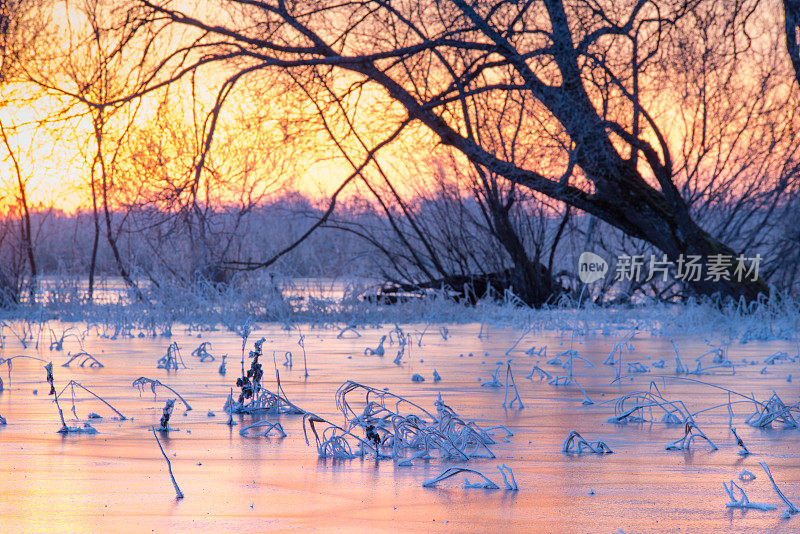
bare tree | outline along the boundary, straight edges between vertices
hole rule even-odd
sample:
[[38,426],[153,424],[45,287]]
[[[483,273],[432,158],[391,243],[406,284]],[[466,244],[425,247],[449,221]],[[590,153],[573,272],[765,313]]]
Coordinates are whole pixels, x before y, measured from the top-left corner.
[[[690,17],[714,16],[720,39],[732,32],[746,41],[748,20],[769,16],[756,0],[741,2],[669,2],[636,0],[616,2],[545,0],[541,2],[498,1],[475,4],[464,0],[434,1],[405,5],[382,1],[335,4],[321,9],[316,3],[228,0],[191,12],[176,11],[166,2],[138,0],[135,23],[155,29],[172,23],[193,31],[180,46],[163,54],[165,58],[152,69],[150,88],[166,84],[201,65],[218,62],[243,75],[270,68],[301,74],[312,70],[327,78],[336,70],[354,84],[379,87],[388,106],[401,106],[408,119],[424,125],[444,143],[463,153],[476,167],[593,215],[628,234],[652,244],[675,262],[681,254],[737,256],[731,247],[698,224],[677,183],[672,141],[654,93],[660,80],[649,72],[653,63],[666,61],[661,44]],[[523,121],[503,125],[509,141],[501,148],[477,134],[487,101],[500,102],[510,94],[524,104]],[[740,281],[705,279],[690,282],[695,292],[708,295],[715,293],[750,299],[768,291],[764,280]],[[508,156],[517,149],[547,139],[541,132],[549,132],[548,157],[535,164]],[[739,61],[738,43],[727,55],[727,61]]]

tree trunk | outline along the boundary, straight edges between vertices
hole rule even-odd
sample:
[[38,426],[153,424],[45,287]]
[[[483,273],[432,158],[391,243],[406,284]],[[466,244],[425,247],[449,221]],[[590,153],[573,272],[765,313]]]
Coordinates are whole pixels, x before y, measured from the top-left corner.
[[36,289],[37,267],[35,258],[32,234],[32,227],[30,213],[28,208],[26,192],[26,184],[22,177],[21,169],[18,161],[10,144],[6,130],[1,121],[0,124],[0,133],[2,136],[4,144],[12,161],[17,180],[19,195],[21,223],[20,222],[22,236],[30,269],[29,296],[31,305],[35,302]]
[[786,46],[793,68],[798,87],[800,87],[800,0],[783,0],[784,12],[785,30]]
[[99,246],[100,230],[100,220],[98,208],[96,185],[94,174],[92,171],[91,182],[91,187],[93,211],[93,216],[94,230],[92,250],[91,254],[89,270],[88,299],[91,303],[93,299],[94,287],[94,283],[97,255]]

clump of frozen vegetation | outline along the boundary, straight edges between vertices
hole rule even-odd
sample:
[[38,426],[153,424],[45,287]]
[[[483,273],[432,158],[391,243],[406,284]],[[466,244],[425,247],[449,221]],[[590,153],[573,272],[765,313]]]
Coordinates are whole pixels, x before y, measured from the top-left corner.
[[250,368],[236,381],[236,385],[240,390],[237,401],[230,396],[224,406],[224,410],[229,413],[248,414],[266,413],[277,414],[304,414],[305,411],[288,401],[280,383],[280,377],[276,368],[277,393],[274,393],[262,386],[263,370],[260,359],[263,355],[263,344],[266,338],[262,338],[254,344],[254,350],[249,352]]
[[773,394],[765,403],[756,403],[757,409],[746,421],[746,423],[756,427],[766,427],[775,422],[780,423],[786,428],[797,428],[798,424],[792,413],[794,412],[800,414],[800,401],[794,403],[790,405],[786,405],[777,394],[773,392]]
[[379,458],[394,458],[401,465],[409,465],[416,459],[429,460],[435,458],[465,461],[478,457],[496,457],[488,446],[496,443],[491,435],[474,422],[466,422],[439,398],[435,403],[436,415],[407,399],[389,392],[347,380],[336,392],[336,406],[345,418],[344,426],[339,426],[315,414],[306,414],[304,419],[315,438],[319,457],[341,459],[354,458],[370,453]]

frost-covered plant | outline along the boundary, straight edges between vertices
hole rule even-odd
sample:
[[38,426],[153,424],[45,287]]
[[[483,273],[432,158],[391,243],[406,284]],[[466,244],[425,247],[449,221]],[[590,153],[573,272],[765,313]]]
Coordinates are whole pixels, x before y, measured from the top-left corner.
[[306,412],[287,400],[280,383],[280,377],[276,367],[277,394],[272,392],[262,386],[263,370],[262,365],[259,360],[263,355],[263,344],[266,340],[262,338],[254,344],[254,350],[250,352],[251,363],[250,368],[235,383],[240,389],[237,401],[230,396],[224,407],[225,411],[229,413],[245,413],[302,414]]
[[[316,446],[319,457],[324,459],[329,458],[339,460],[363,457],[367,450],[372,451],[378,458],[386,457],[379,452],[378,446],[357,436],[351,432],[315,414],[306,412],[303,417],[303,426],[305,441],[309,444],[308,434],[306,428],[306,424],[310,428],[315,437]],[[326,426],[320,433],[317,427],[318,423]]]
[[393,363],[399,365],[408,348],[409,354],[413,345],[413,339],[411,334],[406,334],[399,325],[395,324],[395,328],[390,332],[388,338],[391,346],[397,341],[398,347],[398,351]]
[[533,356],[546,357],[547,350],[547,346],[546,345],[541,347],[537,350],[535,346],[533,346],[524,352],[528,355]]
[[496,368],[493,372],[490,380],[481,382],[481,387],[485,387],[498,388],[503,387],[503,383],[500,379],[500,374],[503,369],[503,362],[498,362]]
[[374,349],[369,348],[369,347],[364,350],[364,355],[373,355],[381,357],[385,355],[384,343],[388,337],[385,335],[383,335],[380,340],[378,346]]
[[208,351],[211,349],[211,343],[207,341],[202,343],[196,348],[192,351],[191,355],[200,359],[200,362],[215,361],[215,357]]
[[[504,400],[501,406],[512,408],[515,402],[518,404],[518,408],[522,409],[524,407],[516,385],[514,379],[511,367],[511,360],[509,359],[506,363],[507,367],[506,372],[506,378]],[[508,399],[509,385],[514,389],[514,396],[509,403]]]
[[787,507],[783,515],[787,517],[795,514],[800,513],[800,509],[789,500],[778,487],[773,477],[770,469],[765,462],[758,462],[767,475],[772,485],[775,492]]
[[685,424],[683,437],[670,443],[665,446],[665,450],[690,450],[691,446],[695,439],[701,439],[706,441],[711,448],[711,450],[717,450],[718,448],[696,425],[693,421],[689,420]]
[[337,334],[337,339],[343,339],[347,333],[350,332],[354,334],[355,338],[360,338],[361,334],[357,331],[355,325],[347,325]]
[[763,362],[769,365],[774,365],[778,361],[785,360],[789,360],[789,356],[787,352],[783,351],[778,351],[767,357]]
[[497,467],[501,474],[506,490],[518,491],[519,488],[512,471],[509,467],[504,464],[497,466]]
[[178,370],[179,365],[186,369],[186,366],[182,359],[180,352],[180,348],[176,342],[172,342],[169,346],[165,355],[157,361],[157,368],[169,370]]
[[682,401],[669,401],[662,396],[655,383],[651,381],[649,391],[634,391],[615,399],[615,414],[613,418],[609,418],[609,422],[623,423],[630,422],[661,422],[669,424],[682,424],[691,419],[691,415]]
[[149,387],[154,395],[154,401],[156,397],[156,387],[163,387],[176,395],[185,406],[187,411],[193,410],[188,403],[179,393],[169,386],[164,384],[158,380],[145,377],[140,377],[132,382],[132,387],[138,388],[140,392],[140,396],[143,392],[145,387]]
[[583,438],[578,432],[573,430],[568,435],[562,445],[562,452],[569,453],[575,453],[580,454],[586,451],[597,454],[608,454],[614,452],[601,440],[590,442]]
[[631,340],[636,335],[636,329],[634,328],[631,332],[620,338],[615,341],[609,354],[602,363],[605,365],[616,365],[622,361],[623,349],[631,350],[632,348]]
[[735,427],[729,425],[729,428],[735,439],[737,446],[739,446],[741,450],[739,452],[740,456],[745,456],[751,454],[751,453],[745,444],[742,439],[737,433]]
[[[61,408],[58,401],[59,395],[56,391],[54,385],[53,364],[50,362],[44,366],[46,373],[46,380],[50,387],[50,391],[48,395],[54,395],[54,402],[57,408],[62,425],[58,432],[63,434],[72,433],[80,433],[93,434],[97,433],[96,429],[87,423],[85,423],[83,427],[71,427],[67,425]],[[73,396],[73,413],[75,413],[74,398],[74,393]],[[69,385],[70,385],[74,382],[71,381]]]
[[748,482],[756,479],[756,476],[751,472],[745,469],[742,469],[738,476],[740,480]]
[[477,470],[459,467],[452,467],[446,469],[441,473],[435,477],[423,483],[423,487],[436,487],[437,484],[454,476],[464,473],[471,474],[480,477],[483,481],[483,483],[474,484],[469,482],[465,477],[465,488],[499,489],[499,486],[486,476]]
[[781,422],[785,428],[796,428],[798,424],[791,412],[796,412],[800,413],[800,402],[795,403],[787,406],[773,390],[773,395],[763,404],[757,403],[757,410],[747,418],[746,423],[755,427],[765,427],[769,426],[774,422]]
[[645,373],[649,372],[648,368],[642,364],[638,360],[633,362],[626,362],[627,367],[627,371],[629,374],[638,373]]
[[84,368],[87,364],[91,368],[102,368],[105,366],[93,356],[83,351],[75,354],[68,353],[68,360],[61,367],[69,367],[72,363],[77,361],[79,366]]
[[[765,511],[775,510],[778,508],[775,505],[762,503],[754,503],[750,502],[744,490],[733,481],[731,479],[730,484],[730,488],[724,481],[723,484],[724,488],[730,499],[730,502],[726,503],[726,506],[730,508],[751,509],[755,509]],[[738,490],[739,494],[738,499],[734,494],[734,490]]]
[[307,364],[307,355],[305,345],[305,335],[302,334],[298,328],[299,337],[298,344],[301,348],[303,354],[304,370],[304,377],[308,379],[309,375]]
[[447,327],[446,326],[442,326],[439,328],[439,332],[443,340],[447,341],[449,335],[449,331]]
[[[42,362],[46,361],[36,357],[24,355],[18,355],[7,358],[0,357],[0,365],[4,364],[7,366],[8,376],[9,382],[11,379],[11,375],[13,364],[13,360],[20,358],[25,358],[30,359]],[[0,378],[0,392],[2,392],[4,388],[4,384],[2,378]]]
[[180,489],[175,478],[172,470],[171,463],[162,446],[156,432],[155,428],[151,427],[151,431],[152,431],[161,452],[168,465],[168,469],[174,488],[176,492],[176,499],[183,499],[184,495]]
[[109,408],[118,416],[120,420],[126,420],[127,418],[112,405],[107,401],[86,387],[74,380],[70,380],[59,393],[56,394],[56,401],[60,398],[69,387],[72,406],[71,410],[76,419],[78,419],[75,403],[75,389],[77,388],[89,394]]
[[174,407],[175,399],[167,399],[164,406],[162,411],[162,415],[160,419],[160,425],[157,429],[163,432],[167,432],[170,430],[169,423]]
[[549,373],[538,366],[534,365],[531,372],[524,378],[533,379],[534,374],[538,375],[541,383],[542,380],[548,379],[548,380],[554,377]]
[[[495,457],[488,445],[496,443],[490,435],[473,422],[465,422],[439,398],[436,402],[437,416],[408,400],[386,391],[348,381],[339,388],[336,396],[337,406],[345,417],[347,432],[353,433],[359,427],[359,432],[375,447],[376,453],[388,454],[397,459],[403,458],[407,452],[412,454],[405,462],[418,458],[442,457],[465,461],[473,457]],[[364,407],[355,408],[347,395],[357,391],[362,395],[359,405]],[[400,413],[413,408],[417,413]]]
[[63,351],[63,344],[66,338],[71,335],[77,337],[75,334],[70,334],[71,330],[75,330],[75,327],[70,327],[64,330],[63,330],[60,336],[56,334],[51,328],[50,331],[50,341],[49,350],[52,351],[54,350],[59,351]]
[[253,435],[268,437],[273,431],[279,437],[286,437],[287,435],[279,421],[274,423],[266,420],[262,420],[240,429],[239,434],[242,436],[249,436],[252,429],[264,429],[264,430]]
[[679,375],[682,374],[686,374],[688,371],[686,367],[683,364],[680,358],[680,354],[677,345],[674,340],[670,340],[673,346],[675,354],[675,361],[676,365],[675,369],[675,373]]

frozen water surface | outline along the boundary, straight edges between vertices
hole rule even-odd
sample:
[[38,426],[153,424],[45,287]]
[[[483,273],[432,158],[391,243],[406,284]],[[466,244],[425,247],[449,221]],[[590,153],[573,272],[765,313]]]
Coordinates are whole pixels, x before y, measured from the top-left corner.
[[[264,386],[275,392],[273,353],[288,400],[341,426],[345,422],[333,396],[343,381],[352,380],[400,395],[435,413],[437,395],[466,421],[474,421],[483,428],[503,424],[514,433],[505,440],[503,430],[494,431],[493,458],[413,460],[410,466],[371,455],[351,460],[319,459],[313,440],[306,444],[301,415],[233,415],[237,425],[229,428],[223,405],[241,370],[241,337],[224,330],[189,332],[174,326],[172,337],[103,338],[92,329],[82,347],[105,367],[60,366],[81,349],[75,338],[67,338],[62,351],[49,351],[44,341],[24,349],[7,329],[2,358],[23,354],[53,361],[57,391],[73,379],[104,398],[129,419],[117,420],[113,411],[79,388],[75,390],[76,420],[68,390],[59,398],[68,426],[93,425],[98,434],[58,434],[61,426],[41,361],[16,357],[10,373],[0,366],[5,387],[0,397],[2,460],[0,465],[2,524],[6,530],[33,532],[257,531],[574,532],[798,532],[800,516],[782,518],[783,505],[758,462],[767,462],[779,488],[795,504],[800,503],[800,431],[775,422],[761,429],[744,422],[757,409],[753,402],[692,379],[729,389],[765,403],[775,392],[787,406],[798,402],[800,375],[796,342],[778,340],[728,344],[724,360],[731,362],[697,374],[676,375],[675,351],[669,338],[641,333],[614,355],[615,365],[604,365],[615,343],[629,331],[575,334],[550,331],[531,331],[507,354],[524,330],[487,328],[479,324],[449,325],[446,340],[435,324],[418,340],[426,325],[400,325],[415,341],[396,365],[397,343],[386,339],[384,356],[366,355],[393,326],[361,328],[337,338],[340,330],[303,327],[309,375],[306,379],[298,332],[263,324],[249,336],[247,350],[263,336]],[[651,380],[664,400],[683,401],[698,427],[719,449],[714,451],[703,439],[694,439],[689,450],[666,450],[667,445],[685,436],[685,425],[660,422],[664,411],[654,407],[655,422],[613,423],[616,398],[635,391],[651,392]],[[164,387],[139,392],[131,383],[144,375],[180,392],[193,410],[176,401],[169,432],[159,435],[185,499],[177,500],[164,459],[149,428],[158,425],[166,399],[178,398]],[[481,480],[467,473],[450,478],[431,489],[422,485],[451,466],[479,470],[501,489],[465,488],[465,475],[473,485]],[[697,368],[696,358],[710,349],[704,337],[675,337],[683,366],[690,372]],[[776,511],[730,509],[723,484],[733,480],[744,489],[750,502],[776,505]],[[484,387],[500,364],[499,383],[506,384],[508,358],[524,409],[503,407],[505,388]],[[563,442],[573,429],[589,442],[603,441],[614,454],[562,453]],[[261,419],[280,423],[287,437],[240,436],[239,429]],[[594,404],[574,385],[554,386],[538,372],[525,379],[535,365],[555,378],[565,376],[572,338],[574,377]],[[156,368],[171,342],[177,342],[187,368],[175,371]],[[511,468],[520,491],[505,490],[498,464]],[[742,456],[729,427],[728,400],[733,410],[732,424],[752,455]],[[202,362],[190,353],[205,341],[216,360]],[[701,369],[716,365],[713,353],[701,358]],[[227,353],[227,375],[219,375],[220,356]],[[739,479],[742,470],[753,472],[755,481]],[[56,333],[71,325],[51,323]],[[292,352],[292,367],[285,366],[287,350]],[[799,420],[797,406],[788,414]]]

